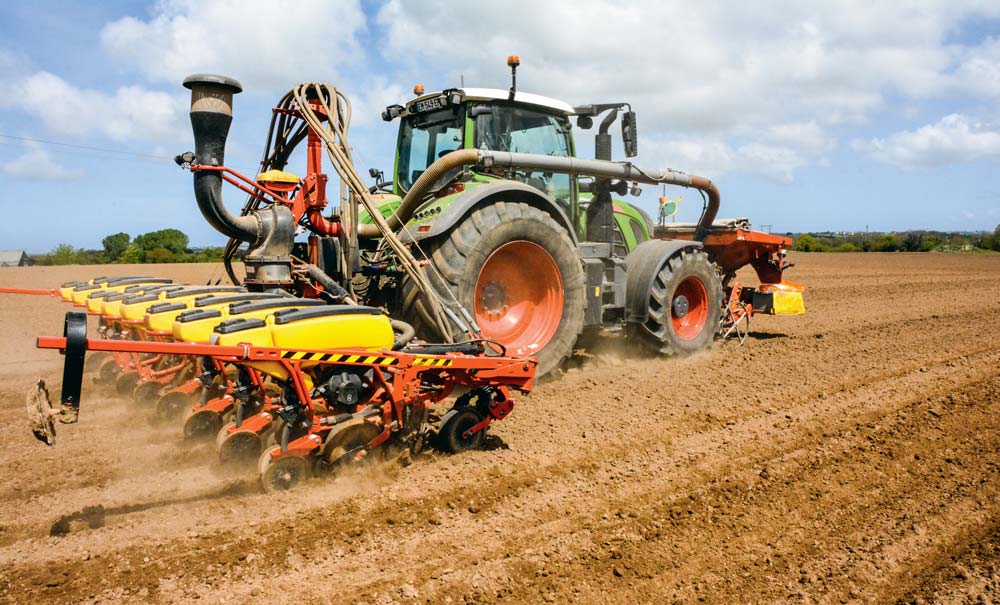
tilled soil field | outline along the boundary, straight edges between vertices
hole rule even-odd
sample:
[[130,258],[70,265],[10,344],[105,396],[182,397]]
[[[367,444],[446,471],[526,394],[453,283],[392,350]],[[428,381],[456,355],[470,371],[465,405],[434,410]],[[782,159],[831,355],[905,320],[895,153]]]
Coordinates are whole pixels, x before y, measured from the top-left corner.
[[[686,359],[644,358],[613,336],[579,355],[571,369],[522,398],[512,417],[491,427],[490,449],[456,456],[427,453],[406,466],[392,462],[281,494],[260,494],[253,477],[220,470],[207,446],[183,443],[178,430],[153,431],[137,404],[86,387],[79,425],[61,426],[57,448],[48,448],[31,438],[23,414],[25,392],[38,375],[58,385],[61,358],[33,348],[34,335],[61,333],[64,304],[42,297],[0,297],[0,319],[6,355],[0,362],[0,601],[26,603],[298,602],[303,603],[658,603],[891,602],[970,603],[1000,600],[1000,256],[917,254],[799,255],[789,277],[807,284],[807,317],[755,319],[747,344],[719,343],[708,352]],[[2,286],[43,287],[101,272],[135,273],[134,267],[0,269]],[[142,271],[202,282],[218,269],[210,266],[146,267]]]

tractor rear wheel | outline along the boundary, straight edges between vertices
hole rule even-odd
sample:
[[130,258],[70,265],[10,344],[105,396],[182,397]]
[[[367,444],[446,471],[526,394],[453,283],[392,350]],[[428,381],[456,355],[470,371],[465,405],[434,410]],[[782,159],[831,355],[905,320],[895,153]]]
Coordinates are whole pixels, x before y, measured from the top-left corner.
[[670,257],[659,270],[648,293],[648,320],[642,324],[628,323],[628,336],[641,342],[649,348],[663,354],[689,354],[708,347],[713,341],[721,326],[723,291],[719,274],[705,253],[697,250],[685,249]]
[[[583,327],[585,301],[583,269],[575,247],[567,231],[547,213],[524,203],[495,202],[475,210],[447,233],[433,240],[421,242],[420,247],[434,265],[427,275],[447,304],[452,293],[474,317],[484,337],[498,341],[506,347],[509,355],[538,357],[540,376],[558,368],[569,355]],[[424,300],[412,282],[404,282],[402,313],[427,338],[432,325]],[[457,340],[466,338],[456,330],[453,335]]]

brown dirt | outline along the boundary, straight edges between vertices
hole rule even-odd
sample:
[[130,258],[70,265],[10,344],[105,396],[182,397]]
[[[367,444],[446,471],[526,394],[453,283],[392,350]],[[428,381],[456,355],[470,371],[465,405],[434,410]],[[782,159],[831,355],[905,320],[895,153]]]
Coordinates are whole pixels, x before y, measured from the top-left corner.
[[[57,385],[60,357],[32,347],[35,334],[59,334],[64,306],[51,299],[0,296],[0,322],[9,354],[0,364],[0,463],[0,602],[314,602],[318,603],[773,602],[997,602],[1000,593],[1000,256],[860,255],[796,255],[792,278],[808,284],[806,318],[759,318],[745,347],[725,343],[691,359],[640,358],[609,336],[581,364],[523,399],[510,419],[494,426],[497,448],[458,456],[426,455],[409,466],[388,465],[359,475],[312,483],[288,494],[259,494],[252,477],[227,475],[211,463],[211,451],[181,444],[176,431],[153,432],[131,403],[88,388],[79,425],[61,428],[57,447],[50,450],[32,439],[23,418],[23,393],[37,374]],[[79,276],[134,267],[0,269],[0,284],[45,287]],[[145,270],[202,282],[217,268],[168,266]]]

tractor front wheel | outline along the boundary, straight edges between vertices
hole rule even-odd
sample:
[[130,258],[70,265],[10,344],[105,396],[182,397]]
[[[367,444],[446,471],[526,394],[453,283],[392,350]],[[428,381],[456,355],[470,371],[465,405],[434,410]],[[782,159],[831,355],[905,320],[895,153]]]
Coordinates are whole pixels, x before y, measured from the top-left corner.
[[720,328],[723,308],[723,290],[719,274],[705,253],[701,251],[686,249],[670,257],[659,270],[648,293],[648,319],[643,323],[628,323],[628,334],[648,347],[662,354],[689,354],[708,347],[713,341]]
[[[419,244],[434,265],[428,275],[447,305],[453,295],[475,319],[483,335],[504,345],[511,356],[535,356],[539,359],[538,374],[542,375],[558,368],[571,353],[584,321],[584,273],[575,247],[566,230],[547,213],[524,203],[495,202],[476,209],[444,236]],[[426,334],[430,321],[425,302],[411,281],[404,284],[403,311],[407,319]],[[454,337],[459,340],[466,338],[455,329]]]

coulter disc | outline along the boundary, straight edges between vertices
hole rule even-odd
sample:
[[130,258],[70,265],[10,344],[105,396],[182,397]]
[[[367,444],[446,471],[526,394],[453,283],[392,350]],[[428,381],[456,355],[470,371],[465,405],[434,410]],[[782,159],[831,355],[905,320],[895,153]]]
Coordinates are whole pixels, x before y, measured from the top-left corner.
[[138,381],[138,375],[134,372],[128,372],[120,374],[115,382],[115,387],[118,394],[122,396],[129,396],[133,393]]
[[183,429],[183,434],[185,439],[206,439],[215,436],[219,431],[223,425],[223,419],[217,412],[210,410],[203,409],[192,412],[185,421]]
[[219,460],[224,464],[244,464],[251,463],[258,459],[263,448],[263,443],[260,435],[250,430],[239,430],[226,435],[219,447]]
[[161,396],[157,399],[153,414],[154,423],[165,423],[176,419],[182,416],[185,410],[189,409],[192,405],[192,398],[188,394],[177,391],[172,391]]
[[135,388],[132,393],[133,400],[139,405],[145,407],[149,406],[157,400],[160,391],[164,386],[157,382],[149,381],[138,384]]

